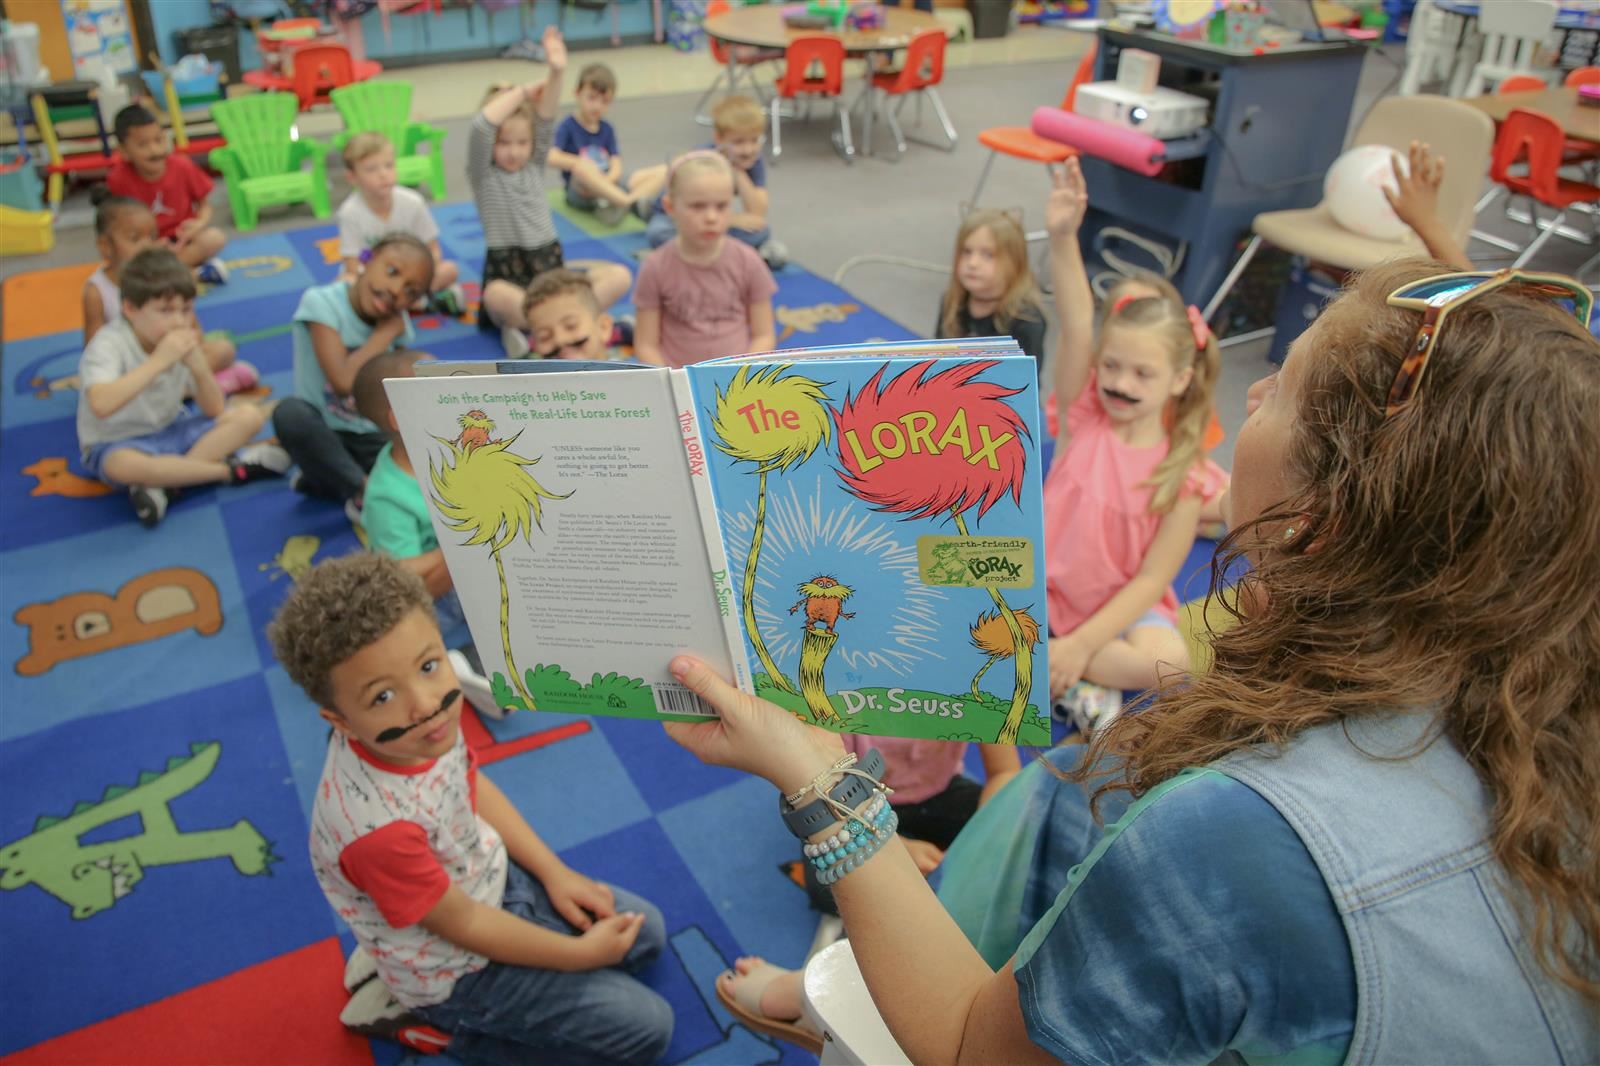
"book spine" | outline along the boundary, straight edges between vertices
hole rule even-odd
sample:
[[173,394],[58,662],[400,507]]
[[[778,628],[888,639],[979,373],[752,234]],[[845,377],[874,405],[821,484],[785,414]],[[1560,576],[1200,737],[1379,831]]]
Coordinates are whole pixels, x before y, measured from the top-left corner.
[[753,678],[747,654],[711,482],[709,454],[701,430],[700,419],[688,373],[682,368],[673,368],[669,373],[680,432],[699,515],[702,539],[706,551],[714,585],[713,589],[724,631],[729,661],[733,664],[735,685],[743,692],[754,694]]

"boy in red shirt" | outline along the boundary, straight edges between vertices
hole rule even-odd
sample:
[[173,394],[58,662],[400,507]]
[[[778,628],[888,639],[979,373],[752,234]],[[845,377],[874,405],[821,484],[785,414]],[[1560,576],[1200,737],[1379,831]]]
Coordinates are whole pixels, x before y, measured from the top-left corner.
[[228,273],[219,256],[226,239],[221,230],[211,225],[212,209],[207,198],[214,184],[210,177],[182,153],[173,153],[166,132],[151,112],[136,103],[120,110],[114,121],[120,157],[107,176],[107,188],[114,194],[132,197],[149,205],[157,220],[158,236],[170,245],[183,263],[194,270],[197,278],[212,285],[226,282]]

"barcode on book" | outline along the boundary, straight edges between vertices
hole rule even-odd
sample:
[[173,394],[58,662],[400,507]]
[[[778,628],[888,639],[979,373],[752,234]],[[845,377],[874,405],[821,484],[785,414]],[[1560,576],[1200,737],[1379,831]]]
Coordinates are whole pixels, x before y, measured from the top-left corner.
[[682,686],[665,684],[656,684],[652,686],[658,711],[662,713],[715,717],[716,713],[713,708],[688,689]]

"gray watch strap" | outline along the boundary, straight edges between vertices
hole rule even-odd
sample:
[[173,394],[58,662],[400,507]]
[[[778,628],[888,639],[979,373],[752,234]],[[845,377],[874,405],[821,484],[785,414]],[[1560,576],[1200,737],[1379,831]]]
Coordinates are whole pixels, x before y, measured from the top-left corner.
[[[790,809],[784,796],[780,794],[778,798],[780,812],[789,830],[797,837],[803,840],[819,830],[838,820],[833,811],[819,798],[797,809]],[[854,809],[866,801],[873,791],[873,784],[860,776],[848,773],[828,792],[831,799],[845,807]],[[883,755],[874,747],[853,768],[881,781],[884,768]]]

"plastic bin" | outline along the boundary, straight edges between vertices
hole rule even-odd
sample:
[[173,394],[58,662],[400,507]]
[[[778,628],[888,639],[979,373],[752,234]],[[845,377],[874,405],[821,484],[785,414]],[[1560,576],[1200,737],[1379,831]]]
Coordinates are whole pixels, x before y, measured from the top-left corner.
[[[179,55],[199,54],[220,63],[230,83],[236,85],[242,83],[242,74],[238,30],[231,25],[188,28],[176,31],[174,35]],[[181,96],[185,94],[181,85],[178,90]]]
[[4,79],[11,85],[21,87],[32,87],[44,80],[40,54],[40,32],[37,24],[5,21],[3,28],[3,53],[0,57],[0,63],[4,68]]
[[[216,70],[210,75],[186,79],[174,79],[174,88],[180,98],[207,97],[220,93],[222,66],[213,60]],[[164,87],[161,71],[142,71],[141,76],[151,96],[164,104]]]
[[43,209],[42,185],[34,166],[18,151],[4,150],[0,152],[0,205],[24,212],[36,212]]
[[8,206],[0,205],[0,253],[8,256],[47,252],[53,247],[54,237],[51,212],[47,211],[21,211]]

